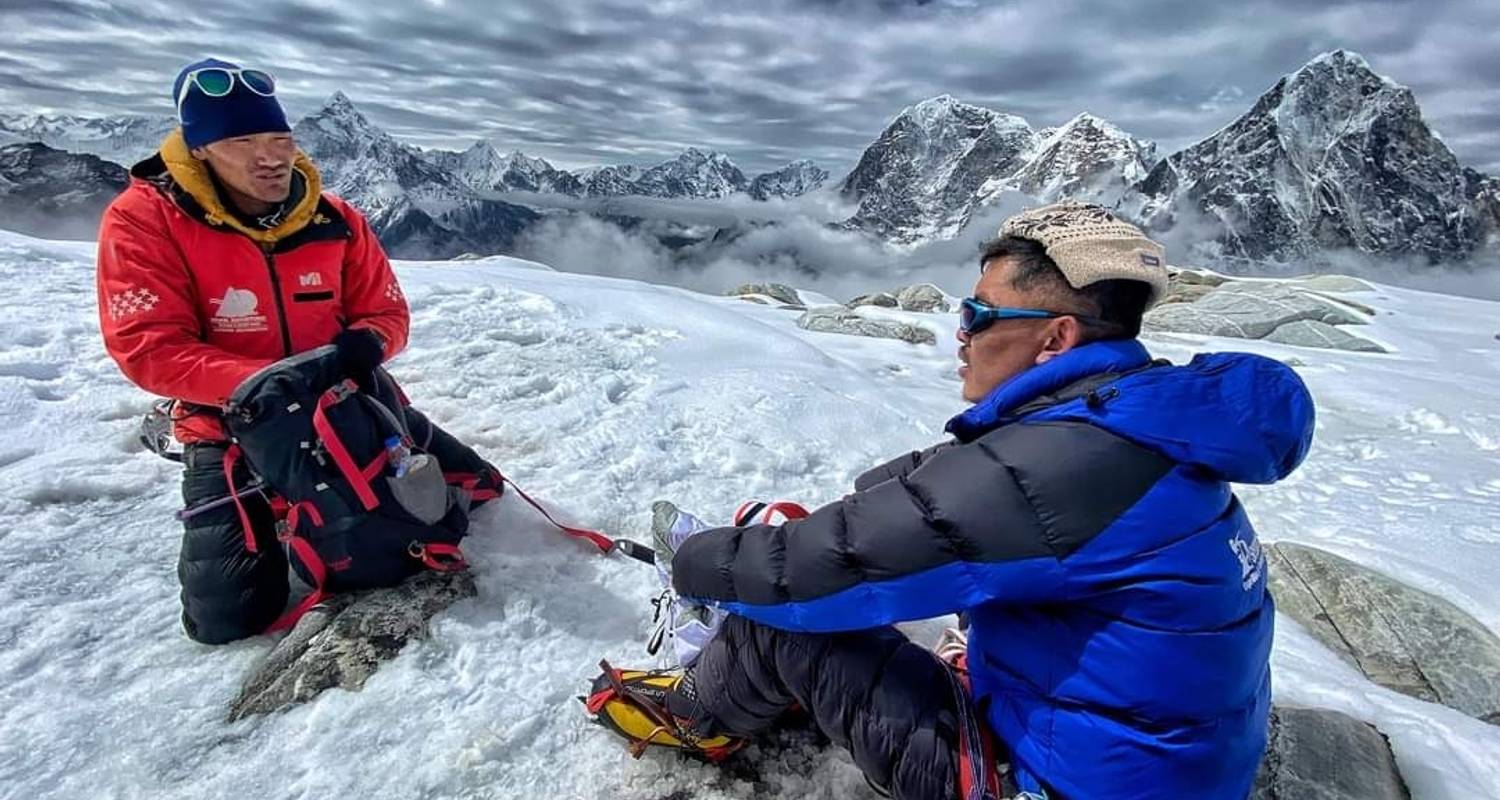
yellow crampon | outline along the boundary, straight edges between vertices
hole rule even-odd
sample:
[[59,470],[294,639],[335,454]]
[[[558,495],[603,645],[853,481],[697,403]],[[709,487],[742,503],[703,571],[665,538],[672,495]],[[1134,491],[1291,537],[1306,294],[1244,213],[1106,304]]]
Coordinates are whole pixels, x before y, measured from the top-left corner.
[[659,671],[618,670],[601,660],[602,674],[594,680],[588,698],[582,698],[588,711],[596,722],[626,739],[632,756],[639,758],[647,746],[654,745],[676,749],[687,754],[713,761],[723,760],[744,744],[744,739],[719,735],[703,737],[694,734],[686,721],[676,719],[667,708],[666,698],[682,681],[684,673],[679,669]]

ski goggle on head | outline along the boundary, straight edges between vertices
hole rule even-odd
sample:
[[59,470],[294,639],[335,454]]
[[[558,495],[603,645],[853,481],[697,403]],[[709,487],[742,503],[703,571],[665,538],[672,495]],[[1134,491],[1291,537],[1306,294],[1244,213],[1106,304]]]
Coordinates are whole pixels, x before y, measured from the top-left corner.
[[177,108],[180,115],[182,105],[194,86],[206,96],[215,98],[224,97],[232,91],[236,80],[253,93],[265,97],[272,97],[275,93],[275,80],[270,74],[262,70],[218,67],[207,67],[190,71],[184,80],[176,102]]

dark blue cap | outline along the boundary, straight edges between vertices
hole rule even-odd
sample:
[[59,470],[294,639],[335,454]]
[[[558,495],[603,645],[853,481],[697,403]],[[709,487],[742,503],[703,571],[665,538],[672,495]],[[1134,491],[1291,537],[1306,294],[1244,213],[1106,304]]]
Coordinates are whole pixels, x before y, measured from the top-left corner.
[[[273,96],[263,96],[249,89],[236,74],[229,93],[221,97],[210,97],[195,86],[190,89],[178,108],[178,116],[185,141],[189,148],[196,148],[226,138],[264,132],[290,132],[291,128],[277,99]],[[216,59],[208,58],[184,67],[174,81],[172,98],[175,103],[189,74],[196,70],[216,67],[231,70],[239,70],[239,65]]]

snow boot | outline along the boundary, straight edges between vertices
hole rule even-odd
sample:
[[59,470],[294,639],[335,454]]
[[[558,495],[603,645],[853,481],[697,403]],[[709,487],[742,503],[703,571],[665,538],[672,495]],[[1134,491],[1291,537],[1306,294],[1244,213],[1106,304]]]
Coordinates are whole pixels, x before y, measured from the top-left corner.
[[691,674],[680,668],[665,670],[621,670],[613,668],[607,661],[600,661],[602,674],[593,681],[588,697],[581,698],[594,721],[625,739],[632,756],[639,758],[648,746],[670,747],[690,756],[713,762],[721,761],[743,746],[745,739],[700,731],[692,718],[698,709]]
[[[655,628],[647,644],[647,653],[655,657],[669,640],[672,645],[665,659],[683,667],[691,667],[702,649],[716,633],[727,615],[721,610],[688,602],[678,597],[672,588],[671,565],[675,553],[686,540],[698,532],[713,527],[668,501],[659,500],[652,503],[652,539],[656,567],[664,588],[653,601]],[[806,517],[809,513],[802,506],[789,502],[750,501],[741,505],[733,516],[733,525],[772,524]]]

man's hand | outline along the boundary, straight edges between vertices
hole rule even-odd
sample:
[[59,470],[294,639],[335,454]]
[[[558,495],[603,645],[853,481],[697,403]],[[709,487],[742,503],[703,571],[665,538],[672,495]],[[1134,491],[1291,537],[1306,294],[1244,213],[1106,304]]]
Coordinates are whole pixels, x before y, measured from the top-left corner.
[[385,341],[376,333],[366,328],[350,328],[342,331],[334,337],[332,344],[337,348],[337,356],[340,367],[346,376],[355,380],[364,391],[371,389],[373,372],[383,362],[385,354]]

